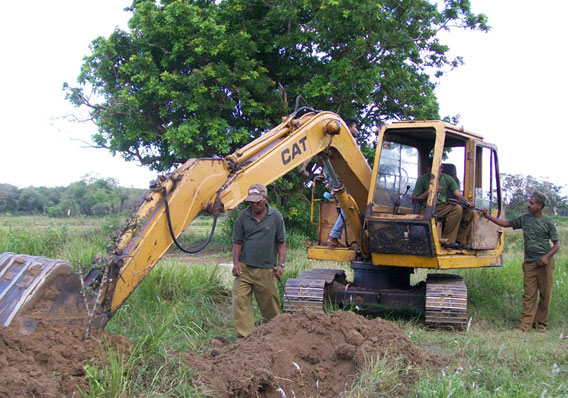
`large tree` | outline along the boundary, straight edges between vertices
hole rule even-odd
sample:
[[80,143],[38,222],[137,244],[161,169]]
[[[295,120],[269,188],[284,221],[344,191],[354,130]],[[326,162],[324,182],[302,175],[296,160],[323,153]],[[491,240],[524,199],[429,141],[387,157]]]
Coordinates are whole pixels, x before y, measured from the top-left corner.
[[502,174],[502,188],[505,206],[505,210],[511,215],[517,215],[527,211],[527,204],[533,192],[537,190],[546,194],[549,201],[549,207],[545,209],[550,213],[566,215],[568,204],[568,197],[563,194],[564,188],[549,181],[545,178],[536,178],[532,176],[527,176],[519,174]]
[[66,85],[69,100],[78,106],[87,107],[99,131],[93,138],[96,146],[107,148],[129,160],[136,160],[156,170],[165,170],[191,157],[226,155],[278,123],[282,116],[293,110],[296,97],[301,94],[307,103],[316,108],[335,111],[346,117],[357,117],[365,126],[359,139],[361,143],[372,141],[377,126],[386,120],[405,118],[439,118],[432,76],[458,65],[461,59],[448,59],[448,47],[439,41],[438,33],[453,27],[486,30],[486,16],[471,12],[469,0],[448,0],[431,2],[424,0],[182,0],[134,0],[129,10],[132,14],[127,31],[116,29],[108,38],[100,37],[92,41],[91,52],[86,58],[76,86]]

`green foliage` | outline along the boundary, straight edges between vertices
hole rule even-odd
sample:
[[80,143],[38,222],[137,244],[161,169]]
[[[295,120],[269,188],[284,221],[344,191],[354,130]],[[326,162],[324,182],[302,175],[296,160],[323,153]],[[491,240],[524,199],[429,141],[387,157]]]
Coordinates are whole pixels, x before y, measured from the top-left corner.
[[150,328],[149,334],[140,336],[130,354],[124,353],[114,348],[105,340],[101,352],[102,361],[85,364],[85,377],[88,387],[85,391],[81,391],[83,397],[110,397],[114,398],[138,396],[152,396],[156,394],[163,396],[180,396],[197,397],[202,396],[196,389],[187,383],[193,376],[191,369],[178,359],[170,357],[164,346],[164,339],[170,331],[170,327],[174,319],[173,312],[161,320],[159,328],[155,331]]
[[[189,158],[227,154],[278,123],[281,116],[293,110],[295,98],[300,94],[315,108],[335,111],[361,120],[366,128],[358,139],[363,143],[376,134],[376,127],[389,118],[438,118],[438,107],[430,74],[441,75],[447,68],[458,66],[462,60],[447,58],[448,47],[439,41],[437,32],[454,27],[487,30],[486,16],[471,12],[469,1],[446,1],[433,4],[425,0],[394,1],[314,0],[272,1],[227,0],[215,2],[137,0],[132,5],[128,31],[117,29],[107,38],[99,37],[92,42],[91,52],[85,59],[76,87],[65,85],[68,99],[75,105],[88,107],[100,130],[93,138],[95,144],[159,170],[164,170]],[[91,98],[84,94],[92,88],[96,97]]]
[[300,233],[308,236],[315,237],[317,232],[317,227],[311,224],[310,216],[311,208],[311,201],[310,190],[304,189],[304,177],[298,173],[291,173],[286,176],[279,179],[268,188],[270,199],[270,205],[282,213],[286,226],[288,230],[295,230]]
[[128,356],[124,353],[114,350],[105,339],[104,346],[104,350],[101,355],[102,363],[90,363],[85,365],[85,379],[89,387],[87,392],[83,392],[83,397],[107,397],[118,398],[130,396],[131,375],[133,368],[133,363],[135,360],[135,355]]
[[[522,289],[522,232],[507,230],[503,267],[479,270],[460,270],[468,286],[471,329],[461,332],[427,330],[421,321],[392,318],[421,349],[439,355],[443,368],[422,369],[410,367],[405,363],[389,357],[367,359],[367,365],[355,375],[353,386],[346,386],[345,396],[358,397],[402,396],[415,397],[564,397],[568,395],[568,342],[566,338],[568,298],[568,260],[564,247],[555,256],[555,285],[552,300],[549,329],[547,333],[530,332],[521,334],[511,331],[520,313]],[[82,391],[82,397],[189,397],[208,396],[194,387],[197,375],[178,359],[181,352],[207,353],[211,350],[209,340],[220,335],[230,342],[236,341],[231,316],[230,286],[233,279],[228,268],[216,267],[219,255],[231,256],[229,253],[218,253],[210,264],[205,257],[192,257],[192,265],[165,257],[148,275],[111,320],[106,328],[109,333],[124,335],[137,344],[130,354],[103,345],[103,362],[90,361],[85,365],[88,390]],[[81,238],[86,246],[104,240],[106,232],[116,224],[116,219],[100,220],[83,218],[52,220],[44,217],[40,228],[35,224],[39,239],[42,231],[67,229],[67,238],[58,252],[70,253],[69,242]],[[290,242],[282,285],[289,278],[296,277],[301,270],[313,268],[344,268],[349,273],[348,264],[307,260],[300,232],[289,228]],[[1,218],[0,233],[29,230],[29,224],[38,223],[38,217]],[[567,218],[557,217],[560,242],[568,241]],[[0,235],[0,244],[6,242],[5,235]],[[49,241],[51,235],[49,231],[43,238]]]
[[112,217],[101,219],[68,218],[54,220],[47,217],[35,216],[33,217],[4,217],[0,219],[0,252],[10,252],[64,259],[75,265],[79,262],[88,268],[96,254],[106,253],[106,247],[109,241],[108,233],[116,228],[117,219]]
[[96,255],[99,255],[106,252],[106,247],[108,244],[108,236],[103,234],[99,231],[90,231],[79,235],[70,235],[64,247],[59,251],[58,256],[63,258],[70,262],[71,264],[76,265],[79,263],[85,267],[85,271],[89,269]]
[[549,337],[537,334],[533,334],[522,337],[511,331],[496,331],[489,326],[489,329],[476,331],[472,333],[445,335],[427,334],[417,331],[412,340],[446,356],[449,360],[448,366],[437,372],[426,372],[416,383],[417,397],[464,398],[468,397],[525,398],[544,396],[561,397],[568,395],[568,387],[565,382],[567,371],[568,359],[565,342],[559,341],[557,335]]
[[0,184],[0,213],[25,214],[42,214],[56,218],[79,215],[104,217],[109,215],[126,214],[131,212],[136,204],[140,201],[143,191],[139,189],[120,187],[114,179],[103,179],[85,178],[80,181],[72,183],[67,187],[56,187],[52,188],[40,187],[28,187],[19,189],[9,184]]
[[10,213],[14,213],[17,209],[18,195],[18,187],[8,184],[0,184],[0,214]]
[[[99,129],[93,137],[94,144],[161,172],[190,158],[228,155],[279,123],[282,115],[289,114],[295,108],[295,98],[300,95],[314,108],[334,111],[359,120],[361,132],[357,138],[365,155],[372,161],[378,127],[386,120],[406,118],[436,119],[439,115],[431,74],[440,75],[447,69],[459,65],[462,60],[447,58],[448,47],[439,41],[437,32],[454,27],[487,30],[486,17],[471,12],[469,1],[448,1],[433,3],[423,0],[377,2],[372,0],[276,0],[172,1],[136,0],[131,7],[132,16],[127,31],[117,29],[106,38],[98,37],[92,43],[90,53],[85,59],[76,87],[65,84],[68,100],[77,106],[87,108]],[[309,203],[302,187],[306,179],[291,173],[272,185],[277,189],[273,202],[290,225],[312,235],[314,231],[309,222]],[[80,208],[81,214],[106,214],[113,207],[103,201],[94,207]],[[92,91],[92,98],[85,94]]]
[[6,252],[23,253],[36,256],[57,257],[61,249],[65,246],[68,235],[68,229],[64,227],[59,228],[49,227],[45,230],[27,229],[14,228],[11,226],[0,230],[0,252]]
[[224,249],[230,251],[232,250],[232,235],[234,224],[239,212],[246,207],[246,203],[241,203],[222,220],[219,230],[216,234],[218,240],[221,244]]
[[356,379],[346,397],[348,398],[365,397],[388,397],[397,396],[404,391],[405,387],[402,380],[409,377],[409,369],[400,358],[385,355],[381,357],[365,357],[365,367],[359,370],[358,378]]
[[568,197],[562,194],[563,187],[556,185],[545,179],[539,179],[532,176],[526,176],[518,174],[503,174],[501,182],[505,205],[505,210],[511,215],[518,215],[527,211],[526,207],[532,193],[536,190],[538,190],[546,194],[550,202],[549,206],[545,208],[545,212],[556,214],[568,215]]
[[[110,332],[120,327],[120,333],[131,338],[146,334],[149,326],[154,325],[156,319],[171,319],[167,331],[162,336],[163,341],[172,347],[180,349],[203,349],[207,339],[213,337],[212,333],[220,333],[218,329],[223,329],[230,320],[230,313],[225,312],[230,300],[228,293],[219,276],[218,268],[191,267],[178,262],[170,261],[153,269],[130,297],[127,302],[112,319],[107,328]],[[230,335],[229,330],[220,334]]]

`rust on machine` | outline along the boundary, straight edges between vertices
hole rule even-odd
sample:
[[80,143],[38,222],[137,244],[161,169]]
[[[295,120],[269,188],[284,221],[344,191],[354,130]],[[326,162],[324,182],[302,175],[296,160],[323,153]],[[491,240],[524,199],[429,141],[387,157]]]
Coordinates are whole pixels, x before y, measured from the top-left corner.
[[10,253],[1,253],[0,258],[0,326],[5,327],[15,325],[24,333],[33,333],[38,323],[59,322],[80,326],[85,325],[87,319],[80,288],[80,281],[72,266],[67,261],[42,257]]

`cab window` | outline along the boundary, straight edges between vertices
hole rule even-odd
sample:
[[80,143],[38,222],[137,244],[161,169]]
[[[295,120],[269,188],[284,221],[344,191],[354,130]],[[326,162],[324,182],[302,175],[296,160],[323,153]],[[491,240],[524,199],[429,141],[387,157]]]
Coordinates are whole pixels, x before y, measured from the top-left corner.
[[500,194],[498,187],[499,179],[495,151],[491,148],[479,146],[478,145],[476,153],[476,171],[475,194],[475,206],[479,208],[484,208],[489,209],[496,208],[500,211]]
[[376,188],[374,198],[374,205],[392,207],[400,198],[400,207],[412,208],[411,196],[418,177],[419,151],[415,147],[388,141],[384,141],[382,145]]

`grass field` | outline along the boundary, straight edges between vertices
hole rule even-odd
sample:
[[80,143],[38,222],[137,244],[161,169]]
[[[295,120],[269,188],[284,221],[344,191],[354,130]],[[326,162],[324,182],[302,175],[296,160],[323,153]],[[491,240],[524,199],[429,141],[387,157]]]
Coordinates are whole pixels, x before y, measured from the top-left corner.
[[[409,387],[404,377],[408,370],[396,362],[373,360],[368,369],[360,374],[356,384],[344,394],[351,397],[568,397],[568,257],[564,245],[556,256],[555,283],[548,333],[520,333],[512,331],[520,314],[522,289],[522,233],[507,230],[503,268],[459,271],[468,285],[470,322],[467,331],[460,332],[427,330],[421,320],[385,314],[386,318],[398,324],[418,346],[442,357],[448,363],[442,370],[420,372],[420,378]],[[121,334],[138,343],[131,355],[127,359],[107,348],[108,362],[100,367],[88,365],[87,376],[91,390],[82,395],[94,397],[198,397],[207,395],[192,386],[193,371],[178,361],[172,353],[190,351],[201,353],[210,350],[208,340],[219,335],[231,342],[236,340],[231,318],[230,269],[217,264],[231,261],[228,246],[221,227],[218,236],[202,255],[191,257],[172,250],[155,268],[106,327],[111,334]],[[38,217],[0,217],[0,252],[11,251],[62,258],[87,264],[95,253],[103,253],[108,240],[106,236],[120,222],[114,219],[76,219],[56,220]],[[289,236],[288,258],[284,278],[294,277],[300,270],[315,266],[305,255],[304,236]],[[182,240],[185,244],[192,245],[206,236],[209,220],[199,218]],[[558,219],[561,245],[568,236],[568,220]],[[346,266],[341,264],[327,263],[326,267]],[[424,278],[425,274],[418,273],[414,279]]]

